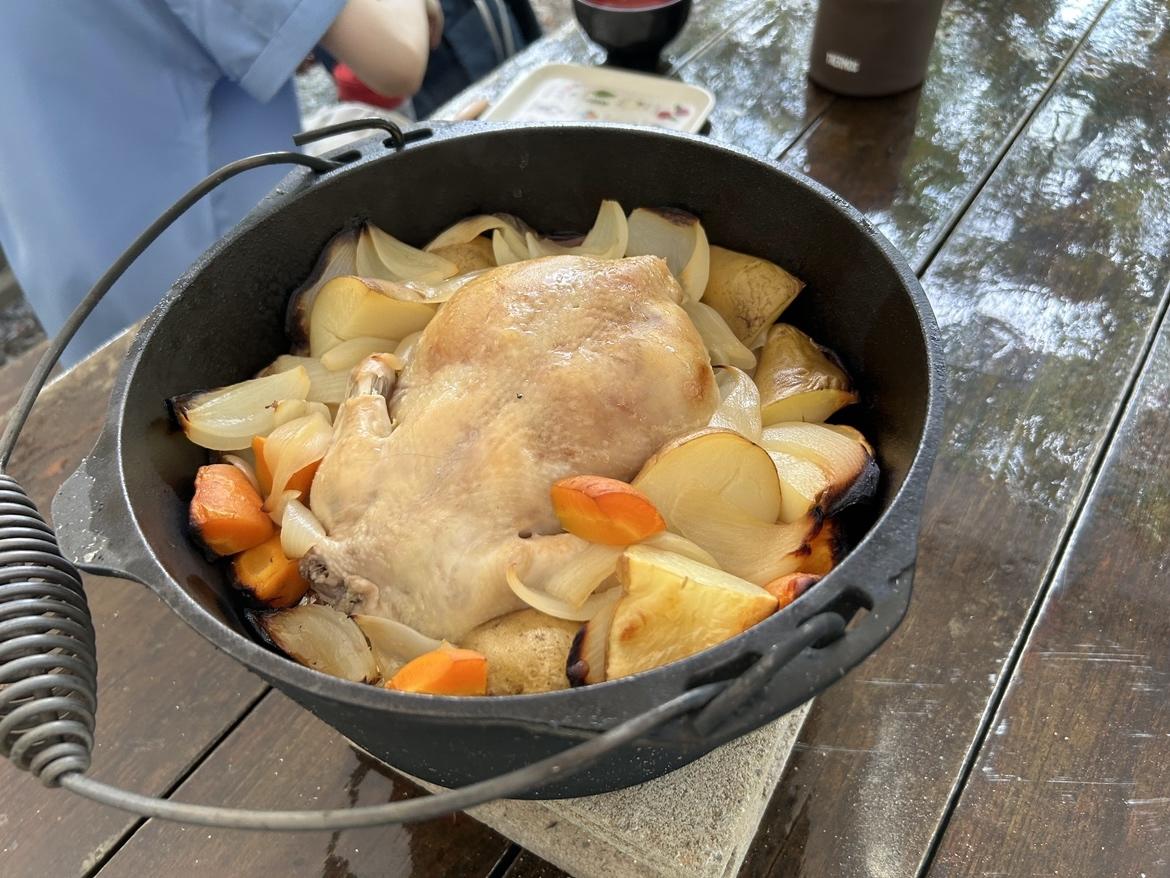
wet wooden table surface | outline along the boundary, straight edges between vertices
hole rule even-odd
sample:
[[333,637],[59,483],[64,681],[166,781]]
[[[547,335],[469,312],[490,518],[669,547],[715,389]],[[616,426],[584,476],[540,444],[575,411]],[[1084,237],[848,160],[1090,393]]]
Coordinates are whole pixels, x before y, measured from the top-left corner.
[[[743,869],[743,875],[814,876],[1170,875],[1170,326],[1170,14],[1162,0],[949,0],[925,87],[894,98],[864,101],[835,98],[804,80],[814,3],[809,0],[705,0],[668,56],[678,76],[711,87],[718,100],[709,133],[813,176],[859,206],[905,254],[919,272],[939,319],[951,371],[945,440],[931,483],[912,608],[893,640],[817,701]],[[142,588],[116,581],[89,579],[102,663],[97,775],[133,789],[209,802],[290,807],[365,804],[413,794],[412,788],[353,753],[336,734],[206,645]],[[103,875],[545,876],[557,870],[465,816],[404,828],[274,837],[141,822],[39,786],[2,763],[0,775],[0,875],[9,876]],[[38,412],[13,468],[43,505],[94,440],[125,344],[122,340],[56,382]],[[553,60],[597,61],[597,52],[571,27],[546,39],[467,95],[493,97],[519,72]]]

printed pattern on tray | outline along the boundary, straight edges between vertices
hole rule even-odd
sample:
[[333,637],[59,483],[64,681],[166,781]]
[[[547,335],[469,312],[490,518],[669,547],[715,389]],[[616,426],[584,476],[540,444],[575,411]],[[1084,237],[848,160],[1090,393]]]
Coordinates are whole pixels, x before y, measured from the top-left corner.
[[693,104],[661,101],[631,90],[614,87],[599,88],[568,77],[554,77],[541,84],[515,113],[513,118],[518,121],[600,121],[655,125],[667,128],[686,130],[697,109]]

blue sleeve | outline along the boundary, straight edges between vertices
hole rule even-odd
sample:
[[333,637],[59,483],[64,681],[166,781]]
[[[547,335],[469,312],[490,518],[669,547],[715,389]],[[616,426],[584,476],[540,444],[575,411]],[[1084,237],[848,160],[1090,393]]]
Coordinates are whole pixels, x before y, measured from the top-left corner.
[[325,33],[347,0],[164,0],[171,10],[202,45],[223,73],[259,101],[268,101],[294,73],[298,65]]

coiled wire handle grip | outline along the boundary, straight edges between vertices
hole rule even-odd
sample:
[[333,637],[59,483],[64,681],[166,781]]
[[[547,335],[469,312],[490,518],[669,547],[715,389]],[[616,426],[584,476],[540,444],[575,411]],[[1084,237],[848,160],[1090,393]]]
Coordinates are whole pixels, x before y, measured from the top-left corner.
[[[61,552],[55,534],[16,480],[0,471],[0,754],[50,786],[58,786],[94,800],[142,816],[213,826],[289,831],[336,830],[430,819],[489,801],[525,793],[582,770],[673,719],[701,710],[691,727],[703,734],[714,730],[771,679],[772,674],[808,646],[841,633],[845,620],[833,613],[822,613],[805,622],[734,682],[715,682],[698,686],[555,755],[525,767],[469,786],[416,799],[369,807],[311,811],[259,811],[182,803],[125,791],[85,776],[91,763],[97,702],[96,649],[93,623],[78,570]],[[130,265],[177,217],[224,181],[251,168],[275,164],[300,164],[320,173],[340,168],[341,162],[294,153],[271,153],[238,160],[219,169],[185,194],[132,243],[77,306],[38,363],[0,436],[0,470],[6,468],[20,433],[51,368],[91,311]],[[336,127],[300,136],[301,143],[339,132]],[[401,150],[407,138],[394,126],[390,142]],[[368,125],[386,130],[389,123],[379,118]]]
[[97,696],[95,635],[92,621],[78,572],[60,553],[55,535],[21,487],[9,476],[0,474],[0,753],[20,768],[31,772],[48,785],[55,785],[64,773],[88,771],[91,760]]

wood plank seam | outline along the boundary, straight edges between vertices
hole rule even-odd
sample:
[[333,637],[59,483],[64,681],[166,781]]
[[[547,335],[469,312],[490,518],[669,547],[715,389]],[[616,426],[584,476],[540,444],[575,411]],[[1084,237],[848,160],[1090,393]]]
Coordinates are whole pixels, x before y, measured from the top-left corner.
[[1107,427],[1106,436],[1092,462],[1087,480],[1041,581],[1041,585],[1029,610],[1019,637],[1012,646],[976,731],[976,735],[947,801],[942,819],[936,828],[917,877],[924,878],[929,872],[951,819],[986,742],[1016,669],[1032,638],[1034,627],[1051,589],[1068,561],[1070,550],[1076,541],[1084,511],[1096,491],[1104,465],[1117,440],[1118,429],[1135,403],[1136,391],[1162,330],[1170,332],[1170,284],[1163,292],[1156,314],[1131,371],[1124,381],[1124,391]]
[[[176,775],[168,786],[158,794],[160,798],[169,799],[181,786],[218,748],[259,705],[273,689],[267,685],[232,721],[224,726],[216,737],[208,742],[204,750],[181,772]],[[132,826],[93,863],[84,873],[87,877],[96,875],[129,841],[150,818],[143,817],[134,820]]]
[[802,141],[811,135],[821,124],[836,101],[835,96],[827,102],[823,108],[812,116],[805,125],[784,143],[779,144],[777,148],[769,152],[768,157],[772,161],[780,163],[788,153],[794,149]]
[[1113,6],[1114,0],[1108,0],[1098,11],[1088,26],[1061,61],[1034,102],[1025,110],[989,162],[983,174],[968,194],[953,210],[935,240],[913,268],[920,279],[925,274],[979,194],[987,184],[1022,133],[1026,130],[1040,108],[1046,104],[1050,95],[1072,60],[1079,52],[1106,12]]
[[510,842],[509,846],[485,878],[504,878],[523,849],[519,845],[514,842]]

